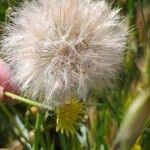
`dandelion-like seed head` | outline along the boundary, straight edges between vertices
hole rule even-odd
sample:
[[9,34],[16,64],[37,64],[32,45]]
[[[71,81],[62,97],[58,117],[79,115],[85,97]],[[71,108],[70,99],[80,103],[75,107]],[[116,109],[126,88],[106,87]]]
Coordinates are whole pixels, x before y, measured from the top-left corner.
[[[65,100],[68,95],[74,95],[79,98],[86,99],[87,94],[90,89],[95,89],[98,87],[104,87],[108,85],[111,79],[115,78],[115,75],[119,68],[122,61],[123,53],[126,45],[127,29],[125,22],[118,14],[119,10],[117,9],[111,9],[104,0],[91,2],[87,0],[34,0],[31,2],[25,2],[21,7],[14,10],[11,15],[10,23],[6,25],[6,29],[1,42],[2,49],[1,50],[12,71],[12,80],[18,87],[26,97],[39,100],[52,107],[65,104]],[[64,109],[68,105],[63,105]]]

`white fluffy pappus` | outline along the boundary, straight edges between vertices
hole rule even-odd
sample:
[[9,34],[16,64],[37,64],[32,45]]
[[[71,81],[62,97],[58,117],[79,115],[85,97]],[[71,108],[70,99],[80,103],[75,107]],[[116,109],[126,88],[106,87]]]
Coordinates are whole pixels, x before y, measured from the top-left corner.
[[115,76],[121,64],[126,44],[128,31],[125,20],[120,17],[119,13],[119,9],[111,9],[104,0],[91,2],[87,0],[34,0],[31,2],[25,2],[21,7],[17,8],[12,12],[10,22],[6,26],[4,34],[1,41],[1,52],[2,52],[12,71],[12,80],[20,89],[25,96],[41,101],[52,107],[62,104],[67,96],[71,95],[75,95],[79,98],[86,99],[87,94],[90,89],[94,89],[97,87],[105,87]]

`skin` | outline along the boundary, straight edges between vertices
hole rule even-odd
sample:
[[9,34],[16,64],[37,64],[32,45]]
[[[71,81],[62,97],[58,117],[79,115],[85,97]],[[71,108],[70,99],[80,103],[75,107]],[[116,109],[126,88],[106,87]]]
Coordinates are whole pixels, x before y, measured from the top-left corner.
[[7,91],[14,92],[14,88],[9,81],[10,81],[10,72],[9,68],[5,62],[1,59],[0,60],[0,101],[7,102],[11,101],[11,99],[5,96],[4,95],[4,91]]

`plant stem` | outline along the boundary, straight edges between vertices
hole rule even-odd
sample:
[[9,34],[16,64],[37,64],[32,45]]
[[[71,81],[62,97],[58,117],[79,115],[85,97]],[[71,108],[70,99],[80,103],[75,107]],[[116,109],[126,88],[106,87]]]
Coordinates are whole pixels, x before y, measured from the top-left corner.
[[134,14],[133,16],[134,12],[134,0],[128,0],[128,7],[127,5],[128,9],[128,15],[129,25],[131,25],[132,27],[134,20]]
[[[4,113],[8,119],[9,121],[10,119],[10,123],[14,125],[13,126],[17,129],[19,133],[16,133],[14,129],[13,131],[16,135],[18,138],[21,136],[19,135],[23,136],[23,137],[28,144],[31,144],[29,140],[29,138],[28,140],[26,136],[24,136],[22,129],[21,130],[15,119],[14,120],[14,116],[12,116],[10,112],[7,110],[3,104],[0,104],[0,108]],[[19,139],[20,141],[21,143],[23,142]],[[23,144],[25,144],[24,141]],[[26,145],[27,147],[27,144]]]
[[27,99],[12,93],[5,91],[4,94],[6,96],[21,102],[26,103],[30,105],[33,105],[37,107],[46,109],[50,110],[52,109],[48,106],[44,104],[31,100]]
[[38,150],[38,146],[39,138],[40,135],[39,135],[41,123],[42,123],[42,116],[40,112],[38,112],[37,115],[35,127],[35,132],[33,146],[33,150]]
[[137,96],[137,97],[130,106],[127,111],[125,115],[124,119],[122,123],[119,131],[117,134],[117,135],[116,139],[114,143],[114,147],[113,150],[126,150],[131,149],[131,148],[139,136],[149,118],[150,110],[150,90],[149,88],[144,90]]

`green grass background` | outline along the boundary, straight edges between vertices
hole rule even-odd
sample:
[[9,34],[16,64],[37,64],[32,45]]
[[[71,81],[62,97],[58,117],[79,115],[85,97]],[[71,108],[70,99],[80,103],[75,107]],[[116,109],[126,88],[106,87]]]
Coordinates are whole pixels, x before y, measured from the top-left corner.
[[[140,93],[141,89],[146,89],[150,87],[150,40],[149,42],[150,34],[150,0],[113,0],[115,1],[108,0],[108,2],[112,3],[112,7],[118,7],[122,8],[121,13],[128,17],[129,28],[130,32],[128,40],[127,50],[124,56],[124,66],[120,72],[119,77],[116,83],[115,87],[106,90],[101,93],[93,93],[93,105],[88,106],[86,115],[78,131],[77,135],[70,137],[69,138],[55,131],[56,121],[54,113],[43,110],[39,110],[41,115],[32,112],[32,107],[21,103],[13,104],[6,104],[0,103],[0,148],[6,148],[22,150],[20,149],[50,150],[56,149],[57,150],[106,150],[111,149],[114,140],[117,134],[119,128],[124,118],[124,114],[131,104]],[[147,121],[145,127],[143,128],[142,133],[138,136],[136,144],[132,149],[137,150],[150,150],[150,121]],[[20,4],[21,0],[0,0],[0,32],[2,34],[4,21],[7,21],[7,17],[13,7]]]

